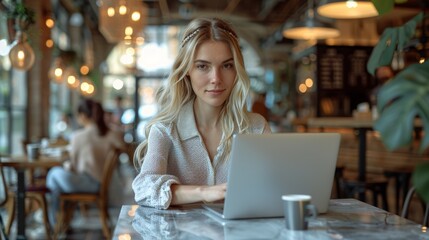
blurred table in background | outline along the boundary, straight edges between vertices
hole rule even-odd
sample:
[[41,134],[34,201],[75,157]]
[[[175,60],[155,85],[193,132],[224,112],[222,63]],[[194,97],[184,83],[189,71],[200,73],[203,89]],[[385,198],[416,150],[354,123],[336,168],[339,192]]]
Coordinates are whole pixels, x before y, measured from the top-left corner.
[[51,168],[55,166],[61,166],[68,156],[48,157],[49,156],[40,155],[40,157],[36,159],[30,159],[26,156],[14,156],[7,158],[2,158],[2,161],[0,162],[0,166],[5,167],[11,167],[15,169],[17,174],[17,192],[16,196],[17,206],[17,239],[26,239],[25,234],[25,202],[26,180],[25,172],[28,170],[33,170],[38,168],[47,169]]

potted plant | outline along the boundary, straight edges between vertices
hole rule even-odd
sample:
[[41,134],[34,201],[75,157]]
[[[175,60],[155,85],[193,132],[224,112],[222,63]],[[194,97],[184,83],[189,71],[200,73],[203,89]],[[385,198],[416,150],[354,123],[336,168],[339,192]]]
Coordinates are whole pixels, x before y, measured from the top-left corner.
[[[411,144],[413,139],[414,124],[417,117],[421,120],[423,130],[425,133],[420,143],[420,152],[423,153],[429,145],[429,60],[422,59],[422,61],[410,65],[403,69],[393,78],[381,87],[377,97],[377,108],[379,112],[379,116],[375,123],[374,128],[380,133],[381,139],[385,146],[390,150],[394,150]],[[367,65],[367,69],[372,75],[378,67],[383,66],[390,65],[395,51],[402,51],[416,33],[416,27],[420,21],[424,24],[425,20],[424,10],[402,26],[393,28],[386,28],[380,38],[379,42],[374,48]],[[429,163],[425,163],[417,166],[413,173],[412,180],[418,194],[425,202],[429,202]],[[380,14],[386,13],[392,9],[396,0],[372,0]],[[425,42],[425,36],[421,37]]]

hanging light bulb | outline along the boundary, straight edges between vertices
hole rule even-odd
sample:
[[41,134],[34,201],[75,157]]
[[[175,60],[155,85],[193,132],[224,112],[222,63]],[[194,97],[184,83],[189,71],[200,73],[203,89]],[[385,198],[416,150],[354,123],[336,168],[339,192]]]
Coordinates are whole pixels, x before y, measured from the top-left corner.
[[80,88],[80,91],[83,96],[90,96],[94,95],[95,91],[95,90],[94,86],[92,82],[89,78],[85,77],[83,77],[82,80],[82,82],[79,88]]
[[16,35],[15,40],[11,45],[11,49],[9,53],[9,56],[12,66],[17,69],[26,71],[28,70],[33,66],[35,58],[35,55],[33,50],[27,41],[27,34],[21,31],[17,31]]
[[53,80],[58,83],[62,83],[63,81],[64,70],[65,70],[63,65],[61,59],[57,58],[58,59],[55,59],[49,70],[48,74],[51,80]]
[[72,89],[77,89],[80,85],[80,81],[78,77],[78,75],[73,67],[69,66],[70,67],[67,67],[64,73],[64,79],[68,87]]

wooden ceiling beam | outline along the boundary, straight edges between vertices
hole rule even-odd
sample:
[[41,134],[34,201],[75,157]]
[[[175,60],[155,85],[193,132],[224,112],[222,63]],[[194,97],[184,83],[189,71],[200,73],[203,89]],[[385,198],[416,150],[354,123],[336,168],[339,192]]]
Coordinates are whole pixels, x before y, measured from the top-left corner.
[[228,14],[233,12],[236,8],[240,1],[241,0],[231,0],[233,1],[229,1],[227,6],[224,11]]
[[159,4],[162,16],[165,18],[168,18],[170,16],[170,12],[167,0],[159,0]]

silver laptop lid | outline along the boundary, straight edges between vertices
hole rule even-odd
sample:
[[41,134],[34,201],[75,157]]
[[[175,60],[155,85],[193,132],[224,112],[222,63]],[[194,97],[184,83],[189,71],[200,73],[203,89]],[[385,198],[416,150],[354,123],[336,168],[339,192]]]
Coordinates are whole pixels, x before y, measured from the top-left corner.
[[227,190],[224,208],[224,218],[231,219],[267,217],[278,217],[283,216],[283,207],[281,198],[282,194],[307,194],[312,196],[312,201],[317,207],[320,214],[326,212],[328,207],[340,142],[340,134],[334,133],[278,133],[276,134],[244,134],[234,136],[230,159],[230,165]]

